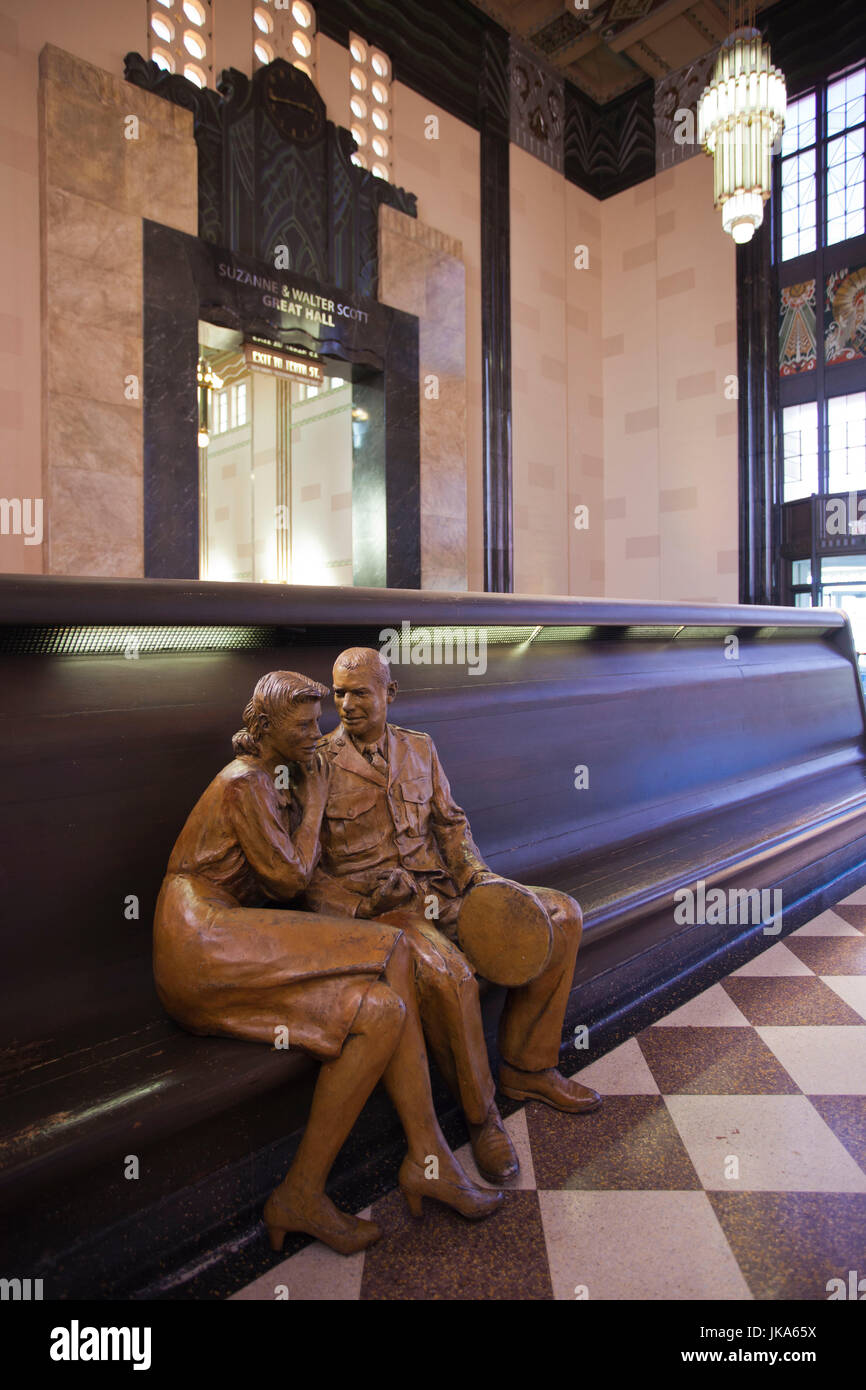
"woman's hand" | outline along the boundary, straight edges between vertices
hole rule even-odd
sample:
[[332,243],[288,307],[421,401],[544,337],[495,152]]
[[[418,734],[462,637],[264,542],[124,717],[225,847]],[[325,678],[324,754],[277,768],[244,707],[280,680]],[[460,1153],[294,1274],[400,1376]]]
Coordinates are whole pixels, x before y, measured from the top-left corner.
[[324,810],[328,797],[330,774],[330,764],[322,751],[316,751],[310,763],[298,766],[298,780],[296,786],[297,794],[306,812],[311,812],[320,817]]

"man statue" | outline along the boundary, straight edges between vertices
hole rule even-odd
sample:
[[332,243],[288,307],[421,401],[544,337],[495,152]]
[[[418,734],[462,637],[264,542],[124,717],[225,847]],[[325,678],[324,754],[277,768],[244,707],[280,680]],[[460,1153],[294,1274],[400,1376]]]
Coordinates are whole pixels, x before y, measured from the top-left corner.
[[[321,859],[307,888],[306,901],[314,911],[399,923],[413,951],[421,1024],[439,1068],[464,1110],[479,1171],[498,1184],[517,1175],[518,1162],[497,1108],[483,1032],[477,983],[472,964],[455,943],[457,917],[467,891],[478,883],[498,879],[481,859],[463,811],[456,804],[430,736],[387,723],[388,708],[398,692],[387,662],[375,649],[352,648],[339,655],[333,670],[334,699],[342,723],[320,745],[330,767],[329,791],[321,831]],[[533,888],[551,927],[552,945],[547,964],[528,984],[509,990],[499,1027],[500,1088],[507,1097],[541,1101],[560,1111],[576,1113],[596,1109],[602,1098],[594,1091],[562,1075],[557,1067],[562,1026],[582,930],[581,909],[569,896],[546,888]]]

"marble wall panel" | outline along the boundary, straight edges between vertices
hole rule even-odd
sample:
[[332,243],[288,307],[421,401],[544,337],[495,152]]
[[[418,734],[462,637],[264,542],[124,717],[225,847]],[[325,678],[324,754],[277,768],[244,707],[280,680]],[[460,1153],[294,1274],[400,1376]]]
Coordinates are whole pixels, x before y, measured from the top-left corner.
[[421,520],[421,587],[427,589],[465,590],[467,586],[467,505],[466,271],[460,241],[384,205],[380,208],[380,301],[419,317],[420,474]]
[[47,509],[48,571],[72,575],[144,575],[142,471],[143,319],[142,220],[146,218],[194,234],[197,225],[196,160],[191,114],[51,45],[39,54],[39,133],[41,212],[43,471]]

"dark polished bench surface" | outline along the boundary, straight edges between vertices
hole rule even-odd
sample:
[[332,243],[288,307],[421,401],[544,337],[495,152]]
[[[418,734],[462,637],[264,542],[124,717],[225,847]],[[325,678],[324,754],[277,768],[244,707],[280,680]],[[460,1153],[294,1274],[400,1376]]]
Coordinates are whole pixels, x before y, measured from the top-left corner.
[[[484,628],[488,640],[486,671],[473,673],[453,664],[394,666],[401,693],[391,712],[394,723],[430,732],[483,853],[497,872],[574,893],[587,921],[568,1018],[623,1008],[671,971],[671,960],[698,961],[725,940],[683,931],[672,919],[672,893],[696,881],[785,889],[786,927],[821,904],[830,884],[866,875],[866,778],[863,754],[864,710],[850,631],[840,612],[243,585],[0,577],[3,750],[3,1018],[0,1196],[5,1200],[98,1163],[142,1135],[151,1144],[279,1087],[283,1128],[302,1126],[314,1067],[307,1058],[230,1040],[192,1038],[164,1017],[153,990],[149,959],[153,905],[174,839],[200,792],[230,756],[230,740],[255,679],[275,666],[298,669],[329,684],[332,659],[346,645],[377,645],[385,628]],[[141,642],[138,659],[86,651],[106,639],[95,628]],[[130,893],[140,900],[138,920],[123,915]],[[590,786],[576,790],[573,773],[584,764]],[[497,991],[487,992],[485,1015],[494,1019]],[[731,635],[740,643],[735,661],[724,655]]]

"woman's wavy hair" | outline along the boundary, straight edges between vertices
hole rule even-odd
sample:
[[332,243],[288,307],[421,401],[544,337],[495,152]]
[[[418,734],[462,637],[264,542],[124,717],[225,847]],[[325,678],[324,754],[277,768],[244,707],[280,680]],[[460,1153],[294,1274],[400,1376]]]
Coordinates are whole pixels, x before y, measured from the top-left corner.
[[267,723],[275,719],[291,705],[308,701],[319,701],[329,694],[329,688],[293,671],[280,670],[267,673],[257,682],[250,700],[243,712],[243,727],[233,737],[232,743],[235,756],[256,755],[260,749],[260,741],[265,731]]

